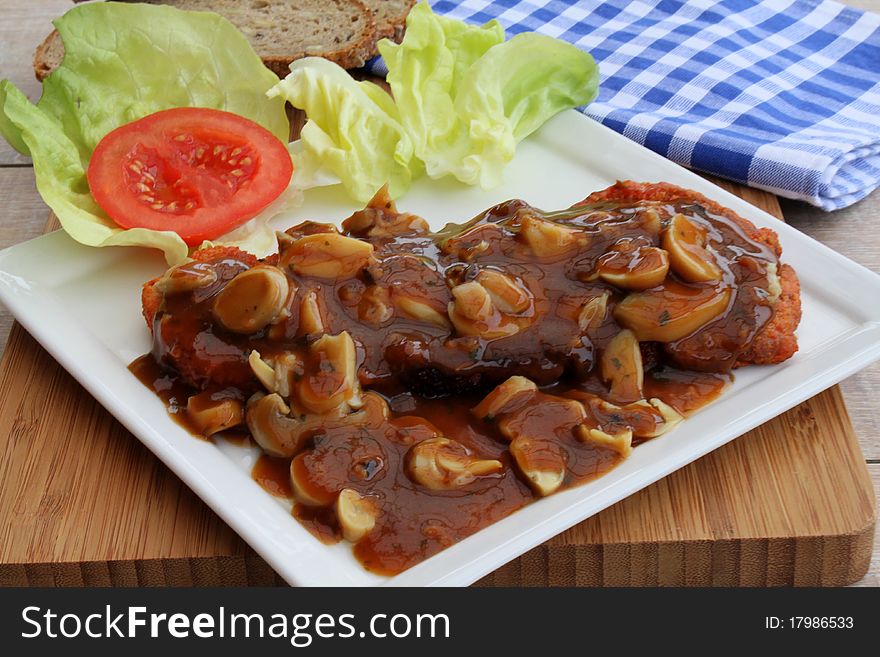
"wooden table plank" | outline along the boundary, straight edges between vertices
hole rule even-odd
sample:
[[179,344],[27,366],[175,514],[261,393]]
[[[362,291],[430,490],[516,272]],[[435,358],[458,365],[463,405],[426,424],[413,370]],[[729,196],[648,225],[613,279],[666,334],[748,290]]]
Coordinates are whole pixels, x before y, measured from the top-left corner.
[[0,249],[40,236],[43,232],[48,209],[36,190],[33,171],[31,167],[0,167],[0,209],[2,216],[0,223]]
[[[874,544],[871,562],[869,567],[868,574],[856,585],[863,586],[867,586],[880,587],[880,523],[878,523],[875,528]],[[867,466],[874,485],[876,499],[880,499],[880,463],[872,463]]]
[[[0,209],[2,216],[0,223],[0,249],[37,237],[42,233],[48,209],[36,190],[32,167],[0,167]],[[3,351],[13,322],[11,314],[0,303],[0,355]]]
[[[792,226],[873,271],[880,272],[880,190],[853,206],[833,213],[828,213],[803,203],[782,199],[781,206],[787,220]],[[847,379],[841,386],[866,458],[870,460],[880,461],[880,361]],[[880,0],[874,0],[875,9],[880,9]]]
[[[25,93],[31,100],[36,101],[40,95],[40,84],[36,81],[31,63],[35,48],[53,29],[51,21],[64,13],[74,3],[70,0],[1,0],[0,5],[0,65],[0,78],[8,78]],[[21,155],[0,138],[0,165],[30,165],[30,159]]]

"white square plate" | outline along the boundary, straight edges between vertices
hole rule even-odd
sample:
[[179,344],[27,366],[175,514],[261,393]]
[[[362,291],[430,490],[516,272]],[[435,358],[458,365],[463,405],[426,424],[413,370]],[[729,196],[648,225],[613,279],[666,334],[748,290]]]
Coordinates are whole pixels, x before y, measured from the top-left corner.
[[[127,365],[150,348],[149,334],[141,316],[139,286],[165,269],[161,257],[142,249],[82,247],[59,231],[0,252],[0,299],[35,338],[99,401],[200,496],[292,585],[467,585],[556,534],[646,486],[850,375],[880,357],[880,277],[843,257],[729,193],[576,112],[561,113],[521,145],[501,187],[488,192],[449,181],[419,180],[399,205],[428,219],[435,229],[450,221],[462,222],[499,201],[517,197],[546,210],[562,209],[619,179],[671,182],[703,193],[759,225],[777,230],[784,248],[784,261],[796,267],[802,283],[803,321],[798,332],[801,351],[782,365],[738,370],[734,385],[716,402],[694,415],[672,432],[638,447],[630,458],[600,479],[534,503],[391,579],[368,573],[355,561],[347,544],[325,547],[289,516],[289,508],[263,491],[248,475],[255,458],[254,450],[194,439],[168,417],[161,401],[128,372]],[[337,187],[308,191],[304,206],[277,221],[280,230],[307,218],[322,221],[340,221],[356,208]]]

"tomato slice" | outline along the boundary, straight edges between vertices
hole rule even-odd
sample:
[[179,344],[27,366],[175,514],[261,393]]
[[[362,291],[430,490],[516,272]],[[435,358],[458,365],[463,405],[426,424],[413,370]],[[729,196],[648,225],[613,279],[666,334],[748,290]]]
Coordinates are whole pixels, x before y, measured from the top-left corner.
[[104,137],[94,150],[87,173],[91,193],[100,207],[121,227],[174,231],[189,245],[194,246],[228,232],[255,216],[281,194],[291,179],[293,166],[286,146],[265,128],[241,116],[219,110],[186,107],[161,111],[115,129]]

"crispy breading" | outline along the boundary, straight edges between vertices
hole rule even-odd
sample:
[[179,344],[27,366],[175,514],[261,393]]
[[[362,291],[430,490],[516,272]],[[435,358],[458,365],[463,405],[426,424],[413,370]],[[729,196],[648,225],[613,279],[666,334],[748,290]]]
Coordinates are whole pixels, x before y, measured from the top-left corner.
[[153,325],[155,317],[161,306],[163,299],[162,293],[156,289],[155,285],[159,278],[157,277],[145,283],[142,287],[142,312],[147,325],[151,332],[153,331]]
[[757,335],[748,350],[740,356],[735,366],[742,366],[750,364],[774,364],[782,362],[791,357],[798,349],[797,339],[794,333],[801,319],[800,284],[794,269],[789,265],[781,264],[778,271],[782,290],[779,298],[774,306],[774,313],[772,317]]

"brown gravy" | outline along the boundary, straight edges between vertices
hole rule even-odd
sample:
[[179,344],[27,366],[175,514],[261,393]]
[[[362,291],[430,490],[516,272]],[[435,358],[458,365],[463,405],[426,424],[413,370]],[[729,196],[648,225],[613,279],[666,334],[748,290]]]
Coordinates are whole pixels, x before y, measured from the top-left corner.
[[[364,479],[362,489],[383,500],[379,529],[355,545],[355,555],[368,570],[387,575],[398,573],[534,501],[535,495],[514,469],[505,442],[499,440],[488,425],[469,412],[481,399],[475,395],[428,399],[404,392],[388,399],[399,437],[380,441],[385,477]],[[427,491],[413,483],[406,475],[402,464],[412,442],[405,436],[411,424],[415,433],[422,429],[421,419],[426,420],[444,435],[462,443],[483,457],[499,459],[504,465],[503,473],[452,491]],[[728,374],[689,372],[666,367],[645,378],[646,396],[658,397],[686,414],[716,399],[733,378]],[[202,436],[186,421],[185,401],[195,390],[158,366],[149,353],[133,362],[129,369],[165,402],[170,416],[195,435]],[[573,487],[599,477],[622,460],[613,452],[592,447],[571,438],[561,441],[568,453],[568,474],[563,488]],[[290,471],[292,459],[260,455],[251,475],[270,495],[293,500]],[[332,508],[294,505],[293,516],[323,543],[332,544],[343,538]],[[347,452],[365,451],[376,444],[374,435],[331,436],[329,442],[344,445]],[[331,454],[317,457],[326,469],[346,470],[333,475],[341,479],[349,479],[350,460],[334,460]],[[548,389],[555,395],[564,395],[569,387],[559,385]],[[369,457],[362,471],[370,472]]]
[[[296,290],[286,307],[287,319],[248,335],[226,331],[212,317],[212,301],[221,289],[250,265],[231,256],[213,262],[217,281],[187,294],[167,296],[153,323],[154,351],[131,364],[130,370],[162,399],[172,417],[193,432],[185,413],[188,396],[204,390],[226,395],[230,389],[243,401],[260,389],[247,361],[252,349],[268,359],[293,352],[301,363],[308,363],[308,347],[318,335],[301,332],[303,296],[314,293],[326,335],[349,331],[357,348],[358,377],[364,389],[383,396],[391,411],[387,420],[363,429],[331,425],[311,430],[305,448],[294,459],[260,456],[252,477],[273,496],[292,498],[291,466],[318,488],[340,483],[370,498],[379,508],[376,527],[354,545],[355,556],[372,572],[396,574],[533,501],[537,496],[515,467],[507,444],[493,423],[470,413],[490,389],[514,374],[532,379],[546,395],[567,396],[589,393],[622,405],[632,399],[616,399],[597,370],[598,355],[622,329],[611,313],[587,334],[578,325],[578,311],[584,299],[608,291],[613,306],[627,293],[593,275],[602,256],[627,239],[641,246],[656,245],[659,236],[647,225],[682,213],[705,231],[723,274],[718,282],[689,285],[731,291],[726,311],[693,334],[670,343],[642,342],[645,373],[644,399],[659,398],[685,416],[717,397],[732,379],[730,369],[771,315],[766,266],[777,258],[766,246],[749,238],[738,224],[693,204],[634,203],[584,206],[557,213],[543,213],[517,200],[494,207],[464,226],[450,226],[439,233],[368,234],[358,213],[348,223],[351,234],[372,244],[378,262],[358,276],[319,280],[286,272]],[[512,275],[528,293],[528,308],[516,315],[517,331],[508,337],[487,339],[458,333],[449,325],[399,311],[413,300],[442,315],[453,300],[451,288],[474,279],[484,269]],[[457,441],[479,457],[501,461],[501,470],[450,490],[431,490],[417,484],[407,475],[406,462],[411,445],[433,432]],[[549,411],[532,414],[530,431],[558,436],[554,449],[562,451],[566,465],[564,489],[601,476],[622,460],[618,452],[576,439],[569,428],[561,432],[549,397],[540,397]],[[532,260],[517,235],[528,215],[550,220],[590,235],[589,248]],[[321,541],[336,542],[343,536],[331,506],[294,505],[293,515]],[[391,318],[376,320],[371,295],[380,288],[396,311]],[[294,238],[326,232],[324,225],[306,223],[287,232]]]

